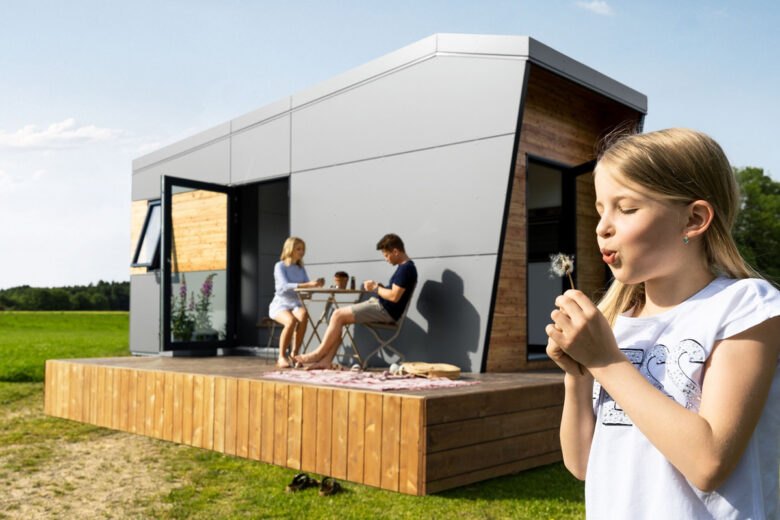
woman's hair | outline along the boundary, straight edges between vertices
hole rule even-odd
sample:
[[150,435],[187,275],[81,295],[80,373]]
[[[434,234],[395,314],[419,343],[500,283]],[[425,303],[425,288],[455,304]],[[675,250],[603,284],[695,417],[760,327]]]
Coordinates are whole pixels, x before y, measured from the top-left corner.
[[[297,237],[290,237],[285,240],[280,257],[280,260],[282,260],[286,266],[290,266],[293,262],[292,261],[293,250],[299,243],[305,246],[305,242],[301,239]],[[296,264],[303,268],[303,262],[301,258]]]
[[[714,217],[710,226],[703,235],[703,246],[707,262],[714,275],[723,274],[732,278],[761,277],[742,258],[730,233],[739,207],[739,191],[733,171],[723,150],[712,138],[700,132],[682,128],[672,128],[649,133],[622,135],[612,138],[598,158],[598,163],[619,172],[627,182],[667,201],[688,204],[697,200],[706,200],[714,208]],[[610,324],[614,324],[617,315],[644,301],[644,284],[624,284],[615,279],[598,304]]]

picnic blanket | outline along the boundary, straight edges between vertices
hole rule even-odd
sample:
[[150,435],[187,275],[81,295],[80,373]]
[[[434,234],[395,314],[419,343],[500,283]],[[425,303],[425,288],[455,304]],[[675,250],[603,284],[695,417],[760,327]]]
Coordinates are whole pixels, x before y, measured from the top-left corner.
[[278,370],[261,374],[265,378],[286,381],[339,386],[358,389],[379,391],[400,390],[415,390],[439,388],[449,388],[474,385],[480,381],[471,381],[453,380],[445,378],[421,378],[410,375],[393,375],[388,372],[365,372],[330,370],[305,371],[301,370]]

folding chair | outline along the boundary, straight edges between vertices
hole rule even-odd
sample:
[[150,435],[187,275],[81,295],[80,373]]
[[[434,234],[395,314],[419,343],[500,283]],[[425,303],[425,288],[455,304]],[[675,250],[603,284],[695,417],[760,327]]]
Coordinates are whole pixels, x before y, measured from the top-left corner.
[[[409,310],[416,285],[415,283],[409,290],[409,297],[406,307],[398,320],[394,323],[371,322],[367,323],[360,323],[371,332],[380,344],[367,356],[362,364],[363,368],[366,368],[370,358],[378,354],[382,349],[386,348],[392,351],[399,357],[402,362],[406,360],[406,356],[390,344],[399,336],[404,321]],[[385,330],[394,331],[390,336],[383,340],[379,333],[379,330]]]

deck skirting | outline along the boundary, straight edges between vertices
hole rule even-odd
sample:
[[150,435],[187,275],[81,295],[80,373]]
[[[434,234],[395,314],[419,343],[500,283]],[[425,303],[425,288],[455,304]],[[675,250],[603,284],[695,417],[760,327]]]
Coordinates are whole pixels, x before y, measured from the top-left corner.
[[266,360],[234,358],[180,360],[176,358],[107,358],[103,359],[53,360],[46,361],[44,410],[46,414],[205,449],[413,495],[423,495],[561,460],[558,432],[563,394],[562,379],[554,374],[520,378],[515,382],[504,374],[498,382],[486,379],[483,384],[460,388],[409,392],[375,392],[274,381],[260,378]]

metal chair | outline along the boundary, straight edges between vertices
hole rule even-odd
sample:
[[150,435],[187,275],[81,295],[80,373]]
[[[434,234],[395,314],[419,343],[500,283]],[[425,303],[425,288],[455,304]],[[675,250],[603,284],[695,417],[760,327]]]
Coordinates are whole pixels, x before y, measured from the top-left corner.
[[[382,349],[386,348],[392,351],[399,357],[401,362],[405,361],[406,356],[390,344],[399,336],[408,311],[410,307],[416,284],[409,289],[409,298],[402,314],[396,322],[392,323],[371,322],[367,323],[360,323],[365,327],[374,335],[379,344],[365,359],[362,364],[363,368],[366,368],[370,358],[378,354]],[[384,340],[380,335],[378,330],[386,330],[393,331],[391,335]]]

